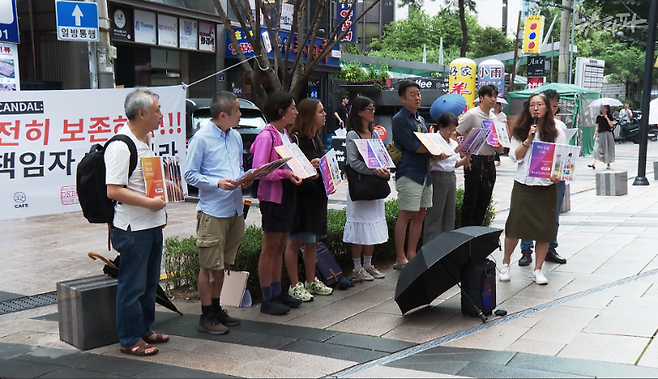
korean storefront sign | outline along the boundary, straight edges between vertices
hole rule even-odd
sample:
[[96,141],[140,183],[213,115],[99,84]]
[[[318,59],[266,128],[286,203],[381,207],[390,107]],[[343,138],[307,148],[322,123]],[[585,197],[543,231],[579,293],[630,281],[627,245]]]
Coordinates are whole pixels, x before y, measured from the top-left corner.
[[342,43],[357,43],[357,26],[354,22],[356,19],[356,6],[350,13],[349,11],[352,6],[354,0],[338,0],[336,3],[336,25],[337,27],[341,20],[347,16],[346,20],[341,26],[341,33],[347,29],[350,31],[339,41]]
[[199,34],[199,50],[202,51],[215,52],[216,48],[216,28],[215,24],[211,23],[203,22],[199,22],[198,26]]
[[135,38],[135,42],[145,43],[150,44],[156,44],[156,17],[155,13],[138,10],[134,10],[134,15],[135,25],[134,30]]
[[174,17],[163,15],[158,14],[158,45],[172,47],[178,47],[178,19]]
[[[133,89],[98,89],[91,90],[0,92],[0,219],[8,219],[76,211],[80,209],[76,193],[75,178],[77,165],[94,143],[103,144],[127,122],[123,108],[124,99]],[[159,129],[152,133],[152,147],[158,156],[175,156],[185,160],[185,89],[181,86],[151,88],[158,94],[164,118]]]
[[[314,57],[318,55],[323,47],[331,42],[317,37],[313,45],[307,43],[305,46],[301,46],[298,35],[294,33],[289,56],[290,61],[295,60],[297,53],[301,51],[304,55],[302,56],[303,61],[307,61],[308,56]],[[234,32],[240,48],[245,56],[249,57],[254,56],[254,50],[247,38],[245,31],[235,27]],[[281,49],[281,56],[285,55],[284,51],[287,39],[291,36],[289,33],[281,31],[278,34],[278,42]],[[237,52],[227,33],[227,38],[226,57],[238,57]],[[340,58],[333,57],[333,53],[326,56],[322,63],[333,66],[340,66]],[[266,28],[261,28],[260,32],[267,37],[271,38]],[[268,58],[274,58],[274,52],[268,48]],[[332,51],[339,52],[339,47],[337,43]],[[264,46],[267,44],[267,38],[262,38]]]

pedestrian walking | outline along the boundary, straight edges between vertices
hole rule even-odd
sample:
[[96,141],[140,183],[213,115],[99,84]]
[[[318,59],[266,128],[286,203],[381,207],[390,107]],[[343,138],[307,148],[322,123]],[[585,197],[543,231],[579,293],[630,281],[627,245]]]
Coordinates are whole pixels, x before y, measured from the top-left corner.
[[[371,281],[375,279],[382,279],[386,276],[378,270],[372,263],[372,259],[375,245],[388,241],[388,228],[385,216],[385,199],[352,201],[348,190],[346,213],[347,219],[344,229],[343,242],[351,244],[351,250],[354,267],[352,277],[356,281]],[[385,179],[391,177],[389,172],[386,168],[372,169],[367,167],[364,159],[358,151],[355,140],[362,139],[380,139],[379,135],[374,130],[374,123],[375,105],[372,100],[361,95],[354,100],[347,121],[347,130],[346,143],[347,155],[346,162],[353,170],[362,175],[375,175]]]
[[334,113],[334,117],[335,117],[337,122],[338,128],[345,128],[345,122],[348,116],[348,113],[347,108],[349,100],[347,96],[343,95],[341,98],[341,104],[338,108]]
[[[276,315],[282,315],[288,313],[290,309],[298,307],[302,302],[289,296],[287,292],[282,292],[281,285],[283,254],[289,234],[293,227],[295,217],[296,197],[296,186],[302,182],[289,168],[280,168],[260,179],[257,196],[262,217],[263,242],[258,265],[258,273],[261,286],[262,296],[261,312]],[[285,128],[293,123],[297,115],[295,101],[290,93],[276,92],[269,95],[264,107],[264,114],[270,123],[259,133],[250,149],[253,156],[253,166],[258,167],[276,160],[280,157],[274,147],[292,143]]]
[[607,169],[611,169],[610,164],[615,161],[615,144],[614,137],[612,133],[613,119],[609,104],[601,106],[600,114],[596,119],[596,127],[594,135],[595,143],[593,153],[593,162],[587,166],[595,170],[595,165],[597,160],[607,164]]
[[[455,170],[456,168],[469,165],[471,154],[467,153],[462,157],[458,154],[453,155],[441,160],[432,160],[431,165],[431,170],[433,189],[432,207],[427,209],[424,225],[424,229],[423,240],[425,244],[432,240],[443,232],[454,230],[456,206],[456,179]],[[454,151],[459,145],[456,139],[456,130],[458,122],[455,116],[451,113],[444,113],[437,121],[437,131],[450,147]]]
[[552,113],[549,108],[549,99],[544,95],[540,93],[531,96],[525,105],[512,132],[512,138],[510,152],[510,157],[513,162],[518,164],[511,196],[509,215],[505,227],[505,236],[504,256],[499,278],[503,282],[510,281],[510,266],[511,256],[518,243],[520,238],[536,240],[536,258],[533,276],[535,283],[544,285],[549,282],[541,270],[548,250],[549,242],[554,240],[556,231],[555,217],[557,212],[557,184],[559,180],[554,176],[548,179],[529,177],[530,150],[534,140],[564,144],[567,142],[565,134],[561,129],[556,127]]
[[241,320],[231,316],[220,306],[220,296],[224,280],[224,270],[234,263],[244,235],[245,224],[243,210],[242,188],[247,188],[251,183],[236,185],[236,179],[244,174],[243,161],[243,143],[241,135],[233,129],[238,126],[241,115],[238,98],[230,92],[223,91],[215,94],[212,98],[210,106],[211,117],[189,141],[185,177],[187,183],[199,189],[199,201],[196,207],[197,214],[196,233],[200,268],[198,278],[198,287],[202,312],[196,330],[215,335],[225,334],[230,330],[226,327],[239,325]]
[[[160,197],[150,198],[145,196],[146,190],[142,166],[138,163],[130,176],[129,171],[131,153],[127,144],[123,142],[119,143],[115,141],[109,144],[104,154],[106,173],[107,197],[116,201],[113,221],[110,231],[110,238],[112,245],[121,255],[121,263],[117,274],[116,311],[116,328],[122,353],[140,356],[149,356],[157,353],[158,349],[150,344],[168,342],[169,336],[155,332],[151,328],[155,318],[155,303],[156,289],[159,284],[163,241],[162,229],[166,223],[165,203]],[[126,135],[134,142],[139,158],[156,156],[151,147],[151,132],[158,129],[163,117],[157,95],[150,90],[138,89],[127,95],[123,106],[128,121],[117,133]]]
[[[296,299],[304,301],[312,301],[315,295],[331,295],[333,290],[320,281],[315,275],[316,255],[316,248],[319,241],[327,235],[327,205],[328,201],[322,178],[318,172],[315,176],[303,180],[297,188],[297,202],[293,226],[285,253],[285,261],[291,284],[287,294]],[[326,122],[326,114],[323,104],[318,100],[307,98],[301,101],[297,108],[298,114],[290,130],[291,138],[299,147],[315,168],[318,170],[321,157],[326,153],[319,136],[322,128]],[[298,270],[299,249],[304,245],[304,263],[306,279],[304,283],[299,281]]]

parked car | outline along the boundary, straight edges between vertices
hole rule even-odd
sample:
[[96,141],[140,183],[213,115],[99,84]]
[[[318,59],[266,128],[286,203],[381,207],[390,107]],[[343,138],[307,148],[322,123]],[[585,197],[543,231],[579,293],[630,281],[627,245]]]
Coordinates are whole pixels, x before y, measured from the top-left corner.
[[[261,110],[255,104],[248,100],[239,98],[239,104],[242,115],[239,124],[235,129],[242,136],[243,144],[243,165],[245,171],[250,169],[252,165],[253,156],[250,152],[250,148],[259,132],[268,124]],[[188,98],[186,101],[186,146],[190,139],[207,121],[211,119],[210,108],[211,98]],[[188,185],[188,191],[191,195],[197,192],[196,188]]]
[[[239,125],[234,129],[242,135],[243,145],[243,162],[245,171],[251,168],[252,156],[249,150],[257,135],[267,124],[267,122],[261,110],[251,101],[239,98],[240,110],[242,114]],[[211,117],[209,108],[211,99],[207,98],[188,98],[186,101],[186,143]]]

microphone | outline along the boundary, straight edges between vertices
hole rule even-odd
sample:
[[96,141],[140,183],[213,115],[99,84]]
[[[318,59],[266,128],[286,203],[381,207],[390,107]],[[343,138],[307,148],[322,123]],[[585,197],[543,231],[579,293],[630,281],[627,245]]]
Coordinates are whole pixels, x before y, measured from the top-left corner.
[[534,116],[533,119],[533,124],[536,125],[538,121],[538,117],[536,116]]

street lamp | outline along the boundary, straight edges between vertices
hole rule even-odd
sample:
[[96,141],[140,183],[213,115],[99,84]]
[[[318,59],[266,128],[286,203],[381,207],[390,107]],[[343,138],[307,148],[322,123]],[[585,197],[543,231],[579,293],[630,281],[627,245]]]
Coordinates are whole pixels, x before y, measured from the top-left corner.
[[641,126],[640,131],[641,135],[639,156],[638,163],[638,173],[632,185],[649,185],[646,175],[646,162],[648,137],[647,139],[649,114],[649,103],[651,99],[651,90],[653,67],[655,47],[658,6],[658,0],[652,0],[651,2],[649,15],[647,45],[645,63],[645,70],[643,86],[643,91],[641,101],[641,109],[643,116],[641,120]]

